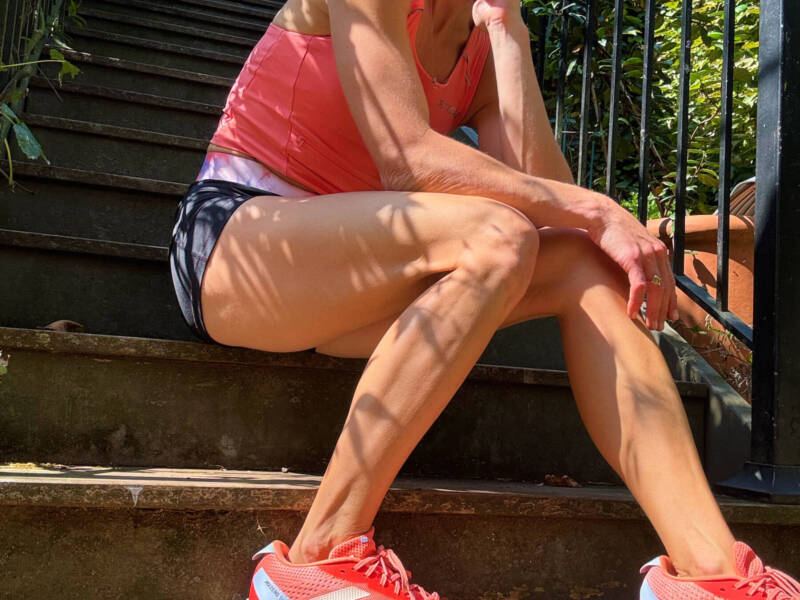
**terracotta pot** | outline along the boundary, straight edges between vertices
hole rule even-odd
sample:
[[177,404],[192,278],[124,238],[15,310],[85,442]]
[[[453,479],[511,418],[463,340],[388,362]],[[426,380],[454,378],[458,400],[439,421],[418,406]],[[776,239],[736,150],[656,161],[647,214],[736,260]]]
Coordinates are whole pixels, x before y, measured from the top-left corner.
[[[722,326],[684,293],[678,289],[679,321],[671,323],[679,333],[746,398],[749,398],[750,376],[750,351],[742,344],[725,332]],[[730,216],[729,274],[729,310],[751,325],[753,320],[753,285],[754,223],[752,217]],[[716,250],[718,215],[694,215],[686,217],[684,273],[704,288],[713,298],[716,294],[717,255]],[[653,219],[648,222],[648,230],[662,240],[667,246],[672,260],[672,219]]]

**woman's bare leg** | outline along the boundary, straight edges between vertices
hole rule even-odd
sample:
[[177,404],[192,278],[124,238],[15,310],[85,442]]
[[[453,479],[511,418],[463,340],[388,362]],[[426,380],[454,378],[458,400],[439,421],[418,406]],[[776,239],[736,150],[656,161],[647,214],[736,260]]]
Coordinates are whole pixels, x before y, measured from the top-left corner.
[[[680,573],[687,575],[733,573],[732,548],[734,541],[706,482],[678,393],[663,357],[642,321],[628,319],[625,310],[629,284],[623,272],[579,230],[541,230],[540,259],[527,293],[504,321],[503,326],[546,315],[557,315],[561,324],[564,348],[574,394],[585,425],[598,448],[628,486],[652,522]],[[372,495],[349,495],[347,485],[323,485],[305,525],[293,548],[296,558],[318,558],[331,543],[324,532],[338,530],[340,534],[363,531],[369,525],[391,480],[387,473],[367,483]],[[386,328],[387,321],[371,325],[317,348],[318,351],[344,356],[365,355]],[[340,454],[336,463],[336,477],[346,480],[362,466]],[[407,451],[386,443],[373,460],[380,462],[387,455],[393,467]],[[408,406],[425,406],[424,390],[410,390]],[[419,409],[430,425],[436,416]],[[373,420],[366,416],[363,431],[369,431]],[[340,446],[354,435],[345,430]],[[330,510],[344,507],[342,514]],[[417,429],[408,438],[417,439]],[[386,336],[378,346],[385,345]]]
[[298,201],[271,197],[254,197],[236,211],[224,229],[209,259],[202,287],[203,316],[211,337],[223,343],[281,352],[319,346],[391,315],[393,322],[375,348],[359,382],[350,411],[316,499],[289,557],[294,561],[307,561],[325,556],[334,543],[368,528],[392,480],[418,441],[453,396],[496,331],[526,292],[533,274],[538,248],[538,231],[523,214],[503,204],[479,198],[426,194],[378,194],[344,194]]

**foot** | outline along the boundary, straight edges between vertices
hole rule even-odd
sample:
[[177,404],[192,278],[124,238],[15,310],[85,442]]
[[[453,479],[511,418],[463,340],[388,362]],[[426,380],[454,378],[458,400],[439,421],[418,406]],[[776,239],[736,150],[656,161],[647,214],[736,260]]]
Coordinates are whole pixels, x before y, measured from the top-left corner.
[[274,541],[255,555],[253,559],[260,558],[251,583],[249,600],[357,600],[367,597],[371,600],[392,599],[400,597],[412,600],[439,600],[438,594],[426,592],[423,588],[409,582],[411,573],[405,569],[393,551],[382,546],[376,547],[373,539],[374,527],[366,533],[346,540],[333,548],[326,560],[303,564],[294,564],[288,561],[288,546],[280,541]]
[[640,591],[640,600],[800,600],[800,583],[785,573],[765,566],[750,547],[740,541],[734,545],[734,557],[737,576],[731,577],[685,578],[678,576],[669,558],[665,556],[659,557],[642,567],[641,572],[646,575]]

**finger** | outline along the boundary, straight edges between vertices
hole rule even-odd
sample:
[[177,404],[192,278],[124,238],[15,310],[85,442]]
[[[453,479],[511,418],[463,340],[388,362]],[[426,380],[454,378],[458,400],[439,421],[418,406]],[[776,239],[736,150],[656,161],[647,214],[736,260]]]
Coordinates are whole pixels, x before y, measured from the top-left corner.
[[664,325],[669,314],[670,303],[674,294],[674,280],[668,258],[666,246],[659,241],[654,250],[654,252],[658,266],[658,271],[661,277],[662,283],[661,288],[661,299],[658,314],[658,323],[657,328],[659,331],[663,330]]
[[630,288],[628,305],[627,310],[629,318],[634,319],[638,316],[645,294],[647,287],[645,274],[640,265],[635,265],[628,273]]
[[655,256],[650,252],[646,252],[643,257],[644,263],[644,268],[647,275],[647,298],[646,323],[649,329],[657,329],[659,321],[663,291],[662,286],[655,283],[653,280],[656,275],[661,276]]
[[676,320],[677,304],[676,284],[669,260],[668,254],[665,252],[660,262],[663,266],[661,271],[665,274],[664,281],[664,293],[663,297],[664,311],[662,319],[662,330],[666,320]]
[[678,307],[677,289],[675,289],[670,299],[670,305],[669,312],[671,321],[677,321],[680,319],[680,315]]
[[[669,307],[668,311],[669,319],[676,322],[680,317],[678,307],[677,286],[676,281],[670,264],[669,275],[670,290],[669,295]],[[668,264],[669,260],[667,260]]]
[[679,320],[680,316],[678,306],[677,287],[675,279],[671,271],[670,272],[670,279],[672,287],[671,292],[669,295],[669,306],[668,313],[670,321],[675,321]]

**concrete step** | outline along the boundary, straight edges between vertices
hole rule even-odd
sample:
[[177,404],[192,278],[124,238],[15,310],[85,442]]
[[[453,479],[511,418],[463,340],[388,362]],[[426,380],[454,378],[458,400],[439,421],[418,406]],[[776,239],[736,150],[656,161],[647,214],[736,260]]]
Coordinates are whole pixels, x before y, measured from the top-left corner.
[[0,312],[3,316],[1,324],[16,327],[36,327],[61,319],[72,319],[85,325],[87,332],[134,335],[188,340],[197,339],[185,324],[179,311],[170,279],[167,258],[167,248],[6,230],[0,230],[0,276],[8,293],[0,296]]
[[195,102],[99,86],[68,82],[54,85],[43,77],[32,78],[25,108],[26,113],[104,124],[192,138],[209,140],[216,128],[222,109],[221,105]]
[[46,177],[41,175],[41,169],[29,171],[29,165],[16,164],[16,188],[0,185],[0,227],[13,230],[162,247],[168,245],[176,207],[185,186],[152,180],[133,179],[134,186],[108,182],[103,183],[103,174],[80,172],[84,177],[75,177],[75,170],[50,167]]
[[172,23],[155,18],[129,15],[122,15],[106,10],[81,6],[81,13],[91,27],[98,30],[162,42],[237,55],[245,59],[260,36],[256,33],[248,33],[244,36],[236,36],[205,29],[201,29],[197,26],[189,26]]
[[[92,600],[98,598],[146,598],[150,600],[209,599],[246,599],[253,567],[250,556],[273,539],[293,541],[318,485],[318,478],[293,473],[86,468],[13,466],[0,469],[0,538],[6,540],[0,553],[0,587],[7,598],[41,598],[57,589],[62,600]],[[638,596],[639,566],[664,551],[638,507],[624,489],[603,486],[578,489],[483,482],[398,479],[390,490],[376,519],[376,541],[395,550],[418,584],[445,597],[465,600],[520,598],[629,600]],[[769,565],[795,573],[800,572],[800,507],[766,505],[720,497],[721,506],[737,537],[747,540]]]
[[[366,360],[328,357],[314,352],[269,353],[221,345],[53,331],[0,327],[0,348],[11,357],[0,388],[0,460],[136,466],[255,468],[322,473],[333,449]],[[505,367],[478,364],[403,468],[404,473],[417,476],[542,481],[547,474],[567,474],[582,482],[614,482],[618,479],[593,446],[574,406],[566,372]],[[704,384],[679,383],[700,452],[704,454],[703,426],[708,390]],[[73,311],[52,312],[52,319],[84,320]],[[96,296],[88,289],[84,301],[93,310]],[[84,270],[75,268],[72,277],[84,279]],[[116,301],[106,291],[107,311]],[[20,284],[10,279],[8,290]]]
[[257,18],[240,15],[234,16],[211,10],[203,10],[177,2],[170,2],[160,3],[147,0],[83,0],[82,7],[102,10],[115,13],[122,16],[153,18],[161,22],[165,22],[188,27],[192,27],[238,37],[248,37],[258,39],[265,31],[271,19],[271,14],[266,14]]
[[[70,168],[169,181],[193,181],[202,165],[208,143],[207,139],[190,138],[98,123],[25,113],[22,117],[42,145],[52,165]],[[18,158],[24,158],[19,151],[15,151]]]
[[244,61],[243,56],[188,46],[136,37],[129,35],[109,32],[86,27],[69,28],[70,45],[73,50],[146,64],[154,65],[229,78],[236,78]]
[[[223,105],[234,79],[124,60],[65,49],[61,49],[65,56],[82,70],[80,74],[75,80],[76,83],[103,87],[207,104]],[[50,79],[55,79],[58,71],[58,65],[44,64],[41,69]]]
[[165,6],[173,6],[208,14],[221,15],[242,18],[249,20],[267,20],[271,19],[283,3],[279,2],[266,3],[260,6],[256,4],[226,0],[149,0],[154,4]]

